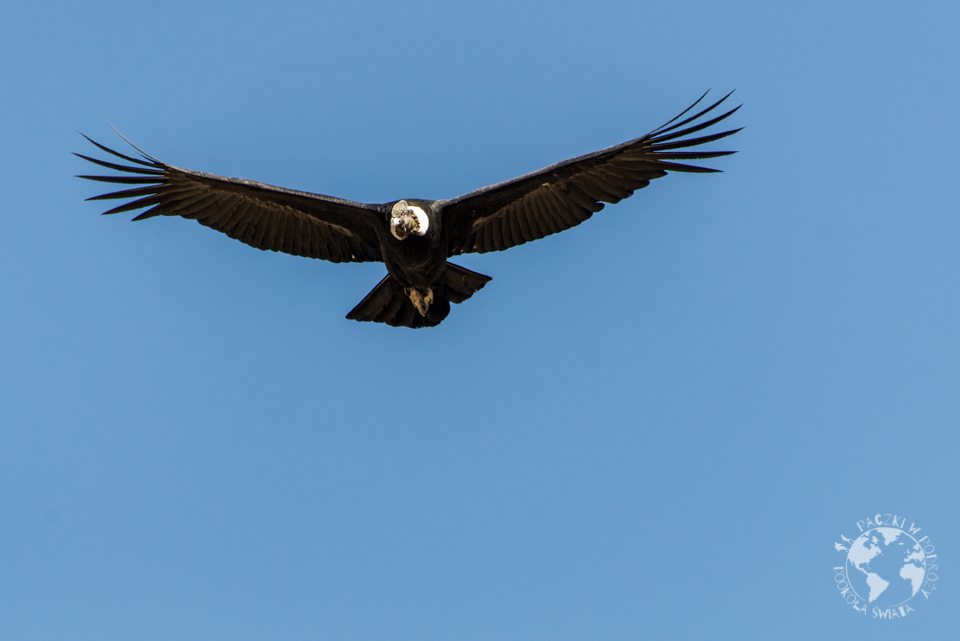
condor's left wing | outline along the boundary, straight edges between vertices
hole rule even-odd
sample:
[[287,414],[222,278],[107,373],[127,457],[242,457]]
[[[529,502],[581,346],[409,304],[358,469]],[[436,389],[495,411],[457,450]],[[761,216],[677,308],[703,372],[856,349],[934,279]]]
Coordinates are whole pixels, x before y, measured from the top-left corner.
[[567,160],[523,176],[483,188],[443,203],[443,224],[447,230],[450,255],[472,252],[486,252],[502,250],[564,230],[579,224],[604,207],[604,203],[616,203],[669,172],[714,172],[718,170],[687,164],[689,160],[712,158],[736,153],[732,151],[675,151],[718,140],[736,133],[740,128],[694,138],[687,137],[725,119],[737,111],[738,107],[704,122],[692,124],[719,106],[730,94],[698,113],[672,125],[701,101],[705,95],[668,123],[643,137],[590,154]]

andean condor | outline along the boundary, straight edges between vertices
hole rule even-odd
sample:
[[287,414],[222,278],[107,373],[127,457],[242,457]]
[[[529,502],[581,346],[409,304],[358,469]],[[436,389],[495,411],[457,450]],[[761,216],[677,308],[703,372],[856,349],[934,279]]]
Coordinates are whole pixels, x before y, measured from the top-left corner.
[[730,151],[676,151],[718,140],[735,133],[738,129],[693,138],[687,137],[727,118],[740,107],[703,122],[692,124],[722,103],[730,94],[694,115],[676,123],[704,98],[705,94],[681,114],[645,136],[447,200],[406,199],[379,205],[363,204],[317,194],[284,189],[252,181],[213,175],[168,165],[142,152],[143,160],[127,156],[86,138],[100,149],[137,166],[116,164],[77,154],[86,161],[133,176],[78,176],[85,179],[135,186],[87,200],[136,198],[104,213],[108,215],[150,207],[133,221],[163,215],[193,219],[256,248],[337,262],[381,261],[389,273],[346,317],[414,328],[436,326],[448,315],[451,303],[462,303],[484,286],[491,278],[448,262],[448,258],[462,253],[504,250],[576,226],[604,207],[604,203],[616,203],[669,172],[714,172],[718,170],[678,162],[729,155]]

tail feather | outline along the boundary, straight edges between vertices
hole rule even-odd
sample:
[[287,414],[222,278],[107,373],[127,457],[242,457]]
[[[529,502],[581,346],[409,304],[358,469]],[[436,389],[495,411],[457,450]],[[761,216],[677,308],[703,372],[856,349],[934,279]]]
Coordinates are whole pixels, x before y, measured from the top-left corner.
[[440,287],[433,289],[434,298],[425,316],[420,313],[404,289],[392,276],[388,275],[347,315],[347,319],[360,321],[379,322],[395,326],[418,328],[438,325],[450,312],[450,303],[461,303],[469,298],[492,278],[449,263]]
[[421,315],[403,288],[392,276],[388,275],[348,314],[347,318],[353,320],[385,323],[389,325],[416,328],[438,325],[449,313],[449,303],[446,299],[434,300],[426,316]]
[[382,279],[374,289],[370,291],[364,299],[347,314],[346,319],[361,321],[373,321],[383,310],[392,299],[392,292],[390,286],[391,277],[389,274]]
[[447,299],[454,303],[460,303],[468,299],[475,293],[485,286],[492,278],[448,262],[444,276],[444,280],[447,290]]

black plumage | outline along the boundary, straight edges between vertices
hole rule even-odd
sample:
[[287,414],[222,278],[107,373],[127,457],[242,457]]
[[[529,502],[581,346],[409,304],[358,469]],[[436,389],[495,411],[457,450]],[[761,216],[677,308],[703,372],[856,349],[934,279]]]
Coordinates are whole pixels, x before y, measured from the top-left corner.
[[124,189],[87,200],[135,199],[103,213],[112,214],[146,208],[133,221],[163,215],[192,219],[254,247],[335,262],[384,261],[388,274],[346,317],[414,328],[437,325],[448,315],[450,303],[463,303],[491,279],[448,262],[448,258],[462,253],[499,251],[579,225],[604,207],[604,203],[617,203],[670,171],[706,173],[719,171],[686,163],[691,160],[707,159],[735,153],[731,151],[676,151],[712,142],[738,132],[739,128],[697,137],[689,137],[731,116],[739,107],[700,122],[731,95],[682,120],[707,94],[665,125],[638,139],[569,160],[448,200],[403,200],[379,205],[363,204],[317,194],[284,189],[252,181],[208,174],[168,165],[139,150],[141,159],[122,154],[86,138],[100,149],[133,165],[119,164],[76,154],[91,163],[129,175],[79,176],[86,179],[127,185]]

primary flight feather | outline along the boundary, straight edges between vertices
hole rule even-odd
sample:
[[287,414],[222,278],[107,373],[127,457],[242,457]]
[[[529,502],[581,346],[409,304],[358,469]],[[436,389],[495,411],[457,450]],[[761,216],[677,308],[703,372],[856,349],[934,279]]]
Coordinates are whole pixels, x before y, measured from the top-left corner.
[[499,251],[561,231],[582,223],[607,203],[616,203],[669,172],[715,172],[719,171],[686,163],[691,160],[707,159],[736,153],[731,151],[676,151],[712,142],[738,132],[739,128],[697,137],[689,137],[731,116],[739,107],[707,120],[701,120],[731,95],[682,120],[706,94],[677,117],[641,138],[572,159],[448,200],[406,199],[378,205],[363,204],[323,195],[286,189],[252,181],[208,174],[169,165],[137,149],[142,159],[127,156],[87,138],[96,147],[131,164],[119,164],[78,154],[84,160],[128,175],[78,176],[90,180],[128,185],[125,189],[93,197],[87,200],[135,199],[103,213],[108,214],[147,209],[132,220],[164,215],[192,219],[254,247],[336,262],[384,262],[389,273],[346,317],[350,319],[416,328],[438,325],[449,313],[451,303],[463,303],[491,279],[447,261],[460,253]]

